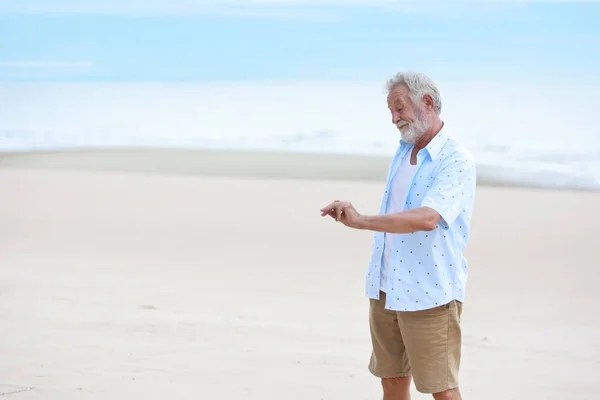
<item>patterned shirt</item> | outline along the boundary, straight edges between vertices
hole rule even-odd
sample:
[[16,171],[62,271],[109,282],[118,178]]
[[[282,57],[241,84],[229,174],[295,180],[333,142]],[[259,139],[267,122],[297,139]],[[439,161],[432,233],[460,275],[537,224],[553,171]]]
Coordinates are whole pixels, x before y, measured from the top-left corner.
[[[391,260],[387,270],[386,286],[383,290],[387,293],[385,308],[398,311],[418,311],[446,304],[453,300],[464,301],[468,269],[468,264],[463,252],[469,240],[469,231],[476,187],[476,168],[474,158],[468,150],[447,132],[446,126],[417,154],[417,166],[404,201],[405,210],[427,206],[435,210],[443,217],[434,230],[394,235]],[[370,298],[379,299],[381,287],[381,267],[386,233],[375,231],[371,259],[366,278],[366,295]],[[379,214],[385,214],[391,184],[401,161],[414,146],[402,140],[390,166]]]

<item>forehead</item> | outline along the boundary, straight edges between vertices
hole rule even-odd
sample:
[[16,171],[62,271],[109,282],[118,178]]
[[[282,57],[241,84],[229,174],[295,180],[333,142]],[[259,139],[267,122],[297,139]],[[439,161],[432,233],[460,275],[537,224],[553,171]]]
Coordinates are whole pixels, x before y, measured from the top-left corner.
[[395,87],[389,94],[387,98],[387,102],[391,105],[406,104],[409,98],[409,92],[408,87],[404,84],[400,84]]

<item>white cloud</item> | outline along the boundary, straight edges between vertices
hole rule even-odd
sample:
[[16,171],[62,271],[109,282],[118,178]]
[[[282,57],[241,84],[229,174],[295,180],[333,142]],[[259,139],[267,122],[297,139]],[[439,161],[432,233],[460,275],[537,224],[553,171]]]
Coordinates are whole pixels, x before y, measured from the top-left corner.
[[[300,7],[314,10],[322,6],[362,6],[392,8],[401,11],[423,11],[423,2],[416,0],[105,0],[101,1],[95,0],[0,0],[0,13],[70,13],[93,14],[187,14],[226,13],[241,14],[245,15],[255,9],[275,11],[273,9]],[[531,3],[598,3],[600,0],[461,0],[452,3],[453,7],[469,5],[493,6],[520,5]],[[448,0],[432,0],[427,3],[426,10],[436,11],[437,6],[447,8]]]
[[87,61],[60,61],[32,60],[34,61],[26,60],[18,61],[0,61],[0,68],[21,69],[86,69],[91,67],[91,63]]

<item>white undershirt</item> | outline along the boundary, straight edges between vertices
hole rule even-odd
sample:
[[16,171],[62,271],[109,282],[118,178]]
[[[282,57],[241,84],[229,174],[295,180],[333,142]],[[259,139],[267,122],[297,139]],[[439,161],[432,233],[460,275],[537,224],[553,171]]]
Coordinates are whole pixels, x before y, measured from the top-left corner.
[[[405,197],[410,185],[417,166],[410,164],[410,160],[412,151],[410,149],[404,157],[394,177],[389,190],[390,191],[386,208],[386,215],[403,211],[405,207]],[[392,243],[397,234],[384,233],[385,239],[381,272],[381,290],[385,292],[388,268],[390,264],[391,256]]]

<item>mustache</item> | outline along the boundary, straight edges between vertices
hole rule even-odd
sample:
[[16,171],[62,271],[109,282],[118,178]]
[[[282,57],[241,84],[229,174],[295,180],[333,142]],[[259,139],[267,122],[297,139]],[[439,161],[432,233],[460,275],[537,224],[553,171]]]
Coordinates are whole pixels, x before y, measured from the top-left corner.
[[405,125],[409,125],[410,127],[410,123],[407,121],[399,121],[396,123],[396,127],[399,128]]

